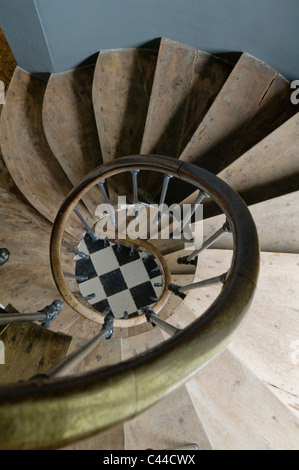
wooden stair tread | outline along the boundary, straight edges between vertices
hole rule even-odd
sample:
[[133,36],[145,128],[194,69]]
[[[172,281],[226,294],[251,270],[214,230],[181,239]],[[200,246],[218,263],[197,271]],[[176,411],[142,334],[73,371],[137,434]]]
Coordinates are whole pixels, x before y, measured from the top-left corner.
[[1,270],[0,277],[0,303],[5,304],[12,303],[19,312],[33,313],[51,304],[55,299],[62,300],[58,292],[51,273],[50,267],[46,265],[37,266],[37,263],[12,265],[8,262]]
[[71,184],[50,150],[43,131],[42,120],[42,103],[46,86],[46,82],[17,67],[6,96],[6,102],[1,115],[1,146],[6,165],[15,183],[26,198],[36,209],[50,221],[53,222],[59,207],[72,188]]
[[262,253],[261,258],[260,275],[258,283],[258,287],[255,301],[266,308],[284,314],[290,309],[296,310],[298,308],[299,280],[299,254],[287,253]]
[[0,339],[4,342],[5,348],[5,364],[0,366],[0,384],[6,384],[16,382],[23,380],[28,380],[35,375],[45,373],[53,367],[65,357],[72,341],[72,337],[59,333],[53,332],[33,323],[24,323],[20,324],[9,325],[2,334],[3,326],[0,330]]
[[[113,338],[105,341],[105,339],[82,361],[72,370],[72,374],[78,374],[98,369],[105,366],[114,364],[118,363],[122,361],[122,338]],[[74,338],[70,347],[69,354],[70,354],[77,350],[84,345],[87,341],[86,339],[78,338]]]
[[175,449],[180,446],[195,443],[198,445],[200,450],[211,450],[212,448],[198,415],[195,411],[188,392],[185,386],[182,386],[175,391],[171,393],[148,410],[142,413],[137,417],[124,423],[126,440],[125,451],[134,450],[142,450],[149,449],[158,450]]
[[[295,112],[294,107],[290,106],[289,92],[286,93],[288,82],[281,77],[271,67],[248,54],[244,53],[241,57],[203,120],[195,132],[189,143],[181,154],[180,159],[195,164],[215,173],[218,173],[246,151],[279,126]],[[271,100],[276,101],[277,94],[283,93],[283,107],[287,106],[288,110],[283,116],[282,120],[278,117],[279,113]],[[255,123],[258,118],[260,123],[261,115],[270,124],[262,126],[257,133]],[[267,112],[274,107],[275,115],[271,116]],[[278,81],[281,86],[276,86]]]
[[187,383],[187,387],[212,445],[217,450],[268,450],[276,449],[289,450],[298,448],[298,418],[278,400],[276,396],[245,365],[227,349],[217,357],[196,374],[195,378]]
[[[108,162],[122,156],[139,154],[148,107],[158,52],[145,49],[122,49],[101,51],[98,58],[95,70],[93,86],[93,101],[100,142],[102,151],[103,161]],[[109,180],[108,187],[111,199],[115,201],[118,195],[126,194],[125,190],[128,185],[128,175],[120,175]]]
[[49,247],[51,231],[51,226],[49,222],[41,216],[31,207],[25,204],[14,195],[0,188],[0,207],[1,233],[0,235],[1,245],[9,250],[11,255],[9,262],[10,266],[17,266],[20,264],[31,264],[36,262],[38,270],[38,265],[49,265]]
[[193,48],[168,39],[162,38],[160,47],[155,75],[140,154],[157,154],[178,157],[190,139],[226,80],[232,68],[231,64],[223,61],[211,55]]
[[281,126],[231,164],[224,170],[217,175],[229,185],[239,193],[246,203],[250,205],[288,193],[298,189],[299,166],[299,112]]
[[[287,194],[249,206],[250,211],[252,215],[257,228],[262,251],[277,252],[298,252],[299,217],[298,198],[298,191],[289,194]],[[208,238],[222,226],[225,221],[225,216],[222,214],[203,220],[203,225],[204,241]],[[213,244],[213,248],[224,249],[232,249],[232,235],[227,233],[220,239]]]
[[162,332],[159,328],[155,328],[151,327],[151,330],[141,334],[127,338],[123,338],[122,343],[122,347],[123,361],[128,359],[151,349],[157,345],[163,342],[165,338]]
[[[101,152],[95,119],[92,100],[92,88],[94,69],[94,64],[72,70],[68,72],[50,75],[43,102],[43,126],[47,140],[52,151],[73,186],[77,185],[87,174],[102,164]],[[98,204],[103,201],[99,189],[95,188],[84,197],[84,202],[93,215]]]
[[261,306],[256,302],[252,307],[238,333],[230,344],[229,349],[240,359],[252,370],[261,381],[296,397],[299,406],[299,369],[292,364],[292,353],[294,352],[291,347],[299,337],[299,327],[298,312],[292,311],[288,309],[285,315],[266,308]]
[[[168,39],[162,38],[159,51],[157,64],[140,154],[156,154],[178,158],[186,146],[221,89],[232,69],[232,65],[214,56],[191,47]],[[156,201],[163,179],[156,174],[151,173],[141,179],[141,182],[145,200]],[[176,182],[169,187],[169,194],[177,193],[177,185],[182,183]]]
[[108,162],[120,156],[138,154],[143,132],[156,62],[156,52],[143,49],[120,49],[122,50],[101,51],[99,55],[95,70],[93,86],[93,101],[104,162]]

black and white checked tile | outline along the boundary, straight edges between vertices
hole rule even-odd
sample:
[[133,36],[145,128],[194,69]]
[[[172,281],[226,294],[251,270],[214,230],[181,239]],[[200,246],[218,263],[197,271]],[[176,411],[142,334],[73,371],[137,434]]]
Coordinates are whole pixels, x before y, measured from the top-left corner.
[[91,294],[95,294],[95,297],[88,301],[93,308],[103,314],[105,310],[109,307],[116,318],[132,318],[142,314],[141,308],[154,305],[161,296],[163,292],[161,271],[155,260],[145,252],[132,251],[127,247],[102,241],[93,242],[89,234],[86,234],[79,246],[80,251],[90,255],[90,259],[86,260],[76,258],[76,276],[83,275],[88,276],[89,280],[82,282],[78,282],[79,289],[83,297],[87,297]]

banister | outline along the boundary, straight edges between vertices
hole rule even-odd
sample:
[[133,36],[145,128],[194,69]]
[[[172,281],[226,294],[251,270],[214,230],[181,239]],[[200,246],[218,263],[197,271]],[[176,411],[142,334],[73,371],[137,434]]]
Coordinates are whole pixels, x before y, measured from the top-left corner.
[[[173,175],[209,194],[224,212],[229,222],[234,242],[234,255],[228,277],[217,300],[193,323],[150,351],[120,363],[89,372],[78,376],[48,379],[10,385],[0,388],[0,448],[38,449],[57,448],[135,416],[160,400],[191,377],[208,361],[225,348],[239,327],[253,299],[259,272],[259,245],[256,229],[250,213],[243,201],[228,185],[207,171],[181,161],[160,156],[138,156],[124,157],[103,165],[92,172],[72,191],[58,212],[51,238],[51,261],[54,278],[64,281],[59,262],[61,243],[66,222],[78,201],[96,184],[105,178],[136,169],[143,170],[152,170]],[[184,303],[177,312],[184,313]]]

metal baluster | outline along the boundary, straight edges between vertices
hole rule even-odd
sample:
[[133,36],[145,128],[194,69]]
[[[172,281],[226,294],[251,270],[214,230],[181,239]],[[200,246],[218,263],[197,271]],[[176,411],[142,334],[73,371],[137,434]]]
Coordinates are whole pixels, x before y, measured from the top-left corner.
[[94,293],[92,294],[87,295],[89,296],[82,297],[78,297],[77,300],[82,301],[88,301],[93,300],[96,296],[96,294]]
[[174,237],[183,233],[187,225],[189,225],[194,214],[196,210],[198,205],[200,205],[203,200],[210,197],[205,191],[201,190],[195,201],[192,205],[191,207],[190,216],[186,219],[188,220],[183,221],[183,225],[181,229],[180,230],[178,229],[174,232],[170,234],[170,238],[173,239]]
[[[109,205],[111,208],[111,204],[105,187],[105,180],[103,180],[99,182],[98,185],[100,189],[106,204],[108,207],[109,209]],[[114,214],[111,210],[108,209],[111,222],[114,228],[115,226],[116,228],[116,222]]]
[[0,251],[0,267],[4,265],[9,259],[10,258],[10,254],[9,250],[5,248],[1,248]]
[[[159,206],[163,206],[165,202],[166,197],[170,179],[174,177],[173,176],[169,174],[165,174],[164,177],[163,186],[160,199]],[[159,213],[153,223],[157,226],[165,214],[160,212]]]
[[218,239],[224,235],[226,233],[231,233],[231,229],[227,220],[223,226],[223,227],[216,232],[204,243],[200,249],[196,250],[191,254],[188,256],[178,258],[177,263],[180,264],[196,264],[196,260],[195,258],[204,250],[210,246]]
[[63,273],[65,277],[66,277],[72,278],[78,281],[79,282],[83,282],[88,280],[90,278],[87,276],[78,276],[73,274],[67,273]]
[[98,238],[96,234],[85,220],[78,210],[76,206],[74,209],[74,211],[75,213],[87,231],[91,237],[93,241],[98,241]]
[[175,334],[182,330],[176,328],[173,326],[164,321],[159,318],[151,307],[147,307],[142,309],[144,311],[147,321],[153,325],[154,326],[158,326],[160,327],[169,333],[174,334]]
[[76,351],[68,356],[58,364],[45,374],[33,377],[32,379],[41,378],[62,377],[69,373],[89,354],[94,350],[103,339],[109,339],[113,336],[114,322],[114,317],[110,312],[105,318],[103,326],[100,333]]
[[133,195],[135,210],[135,217],[136,219],[139,215],[138,204],[138,185],[137,176],[140,170],[132,170],[131,172],[132,176],[133,186]]
[[41,326],[45,328],[49,328],[56,318],[57,318],[63,307],[63,303],[59,300],[55,300],[51,305],[46,307],[39,312],[35,313],[31,313],[21,314],[23,313],[1,314],[0,317],[0,325],[4,325],[14,323],[32,322],[36,321],[41,322]]
[[72,251],[77,254],[77,255],[83,259],[90,259],[90,256],[84,253],[77,248],[73,246],[64,240],[62,240],[62,243],[66,246]]
[[224,274],[205,280],[197,282],[184,286],[179,286],[174,284],[170,284],[168,287],[169,290],[178,296],[179,296],[183,299],[186,297],[185,292],[210,285],[212,285],[220,282],[225,283],[227,279],[228,273],[224,273]]

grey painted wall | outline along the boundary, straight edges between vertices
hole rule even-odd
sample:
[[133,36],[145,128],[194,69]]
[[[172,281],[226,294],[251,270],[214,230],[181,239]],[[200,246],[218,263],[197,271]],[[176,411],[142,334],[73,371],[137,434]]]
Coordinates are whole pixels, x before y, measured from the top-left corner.
[[299,45],[298,34],[299,0],[293,0],[0,0],[0,24],[4,31],[19,65],[32,72],[59,72],[73,68],[101,49],[135,47],[162,36],[214,53],[233,51],[245,51],[266,62],[291,80],[299,78]]

